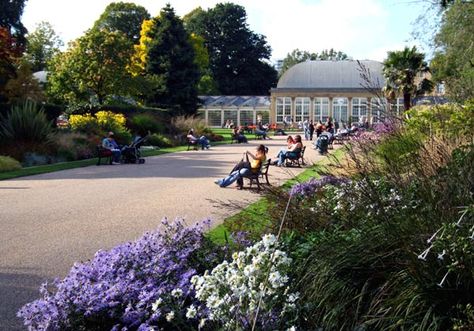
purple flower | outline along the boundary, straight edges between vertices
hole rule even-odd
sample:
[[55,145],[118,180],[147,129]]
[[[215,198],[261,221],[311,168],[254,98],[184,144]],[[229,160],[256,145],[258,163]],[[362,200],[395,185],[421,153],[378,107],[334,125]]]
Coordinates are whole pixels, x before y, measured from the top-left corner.
[[301,183],[296,184],[291,188],[290,193],[291,196],[310,196],[314,194],[317,190],[327,185],[331,185],[336,186],[350,182],[350,180],[344,177],[325,176],[319,179],[313,178],[307,182]]
[[[163,221],[160,230],[144,234],[139,240],[117,246],[108,251],[98,251],[92,260],[84,263],[76,263],[64,280],[54,282],[54,291],[48,292],[48,284],[44,284],[41,289],[42,298],[26,305],[18,312],[18,316],[24,319],[24,324],[33,329],[61,330],[80,326],[76,323],[88,323],[96,321],[115,329],[144,329],[149,326],[160,326],[160,323],[166,323],[159,313],[153,313],[152,305],[159,298],[171,298],[171,291],[179,287],[192,303],[193,299],[190,282],[200,264],[196,257],[205,240],[203,225],[197,224],[192,227],[186,227],[181,219],[174,222]],[[182,316],[186,311],[183,306]]]

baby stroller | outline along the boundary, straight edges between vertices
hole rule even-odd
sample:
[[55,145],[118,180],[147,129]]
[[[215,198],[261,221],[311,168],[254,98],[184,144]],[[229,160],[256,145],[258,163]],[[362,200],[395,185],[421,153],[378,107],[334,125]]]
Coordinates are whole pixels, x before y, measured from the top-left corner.
[[128,146],[123,147],[121,153],[122,151],[122,159],[123,163],[130,163],[141,164],[145,163],[145,159],[141,157],[140,146],[146,141],[147,137],[147,135],[143,137],[136,137],[132,143]]
[[328,151],[328,149],[330,141],[330,137],[327,135],[323,135],[320,135],[316,143],[316,148],[321,155],[326,154]]

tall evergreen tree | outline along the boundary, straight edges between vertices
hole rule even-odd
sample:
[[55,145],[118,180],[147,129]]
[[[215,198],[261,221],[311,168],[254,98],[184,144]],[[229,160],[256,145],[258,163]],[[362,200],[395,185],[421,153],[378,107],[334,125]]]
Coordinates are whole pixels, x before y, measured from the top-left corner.
[[192,114],[196,112],[198,103],[197,92],[197,85],[199,78],[199,70],[195,61],[195,52],[189,40],[189,35],[184,28],[183,23],[168,3],[166,7],[161,10],[159,17],[153,19],[153,25],[149,34],[150,40],[148,46],[147,62],[145,68],[146,72],[152,79],[155,83],[154,92],[149,102],[173,109],[175,114]]
[[247,17],[244,7],[231,3],[217,4],[214,8],[204,11],[198,8],[186,16],[186,25],[188,30],[204,37],[209,52],[211,72],[221,94],[236,95],[269,94],[269,89],[277,84],[277,71],[265,61],[270,58],[271,49],[263,35],[256,34],[249,29],[246,21]]

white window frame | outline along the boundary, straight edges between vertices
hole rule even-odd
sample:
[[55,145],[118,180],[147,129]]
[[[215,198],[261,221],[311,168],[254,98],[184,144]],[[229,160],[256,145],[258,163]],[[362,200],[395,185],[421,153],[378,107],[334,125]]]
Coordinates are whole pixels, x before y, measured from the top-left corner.
[[367,98],[362,97],[352,98],[352,103],[351,118],[352,122],[360,122],[364,116],[366,121],[367,120],[368,112],[368,102]]
[[291,118],[291,98],[289,97],[277,97],[276,100],[276,123],[283,123],[283,119],[286,117]]
[[329,116],[329,98],[325,97],[315,97],[313,101],[314,102],[313,109],[313,122],[315,123],[319,121],[323,122],[324,123],[328,120]]
[[[333,112],[333,121],[336,122],[345,123],[347,124],[349,108],[349,101],[347,97],[337,97],[333,98],[333,106],[332,104]],[[340,115],[345,114],[345,117]]]
[[299,97],[295,98],[295,123],[304,122],[305,119],[309,119],[310,102],[310,98],[308,97]]

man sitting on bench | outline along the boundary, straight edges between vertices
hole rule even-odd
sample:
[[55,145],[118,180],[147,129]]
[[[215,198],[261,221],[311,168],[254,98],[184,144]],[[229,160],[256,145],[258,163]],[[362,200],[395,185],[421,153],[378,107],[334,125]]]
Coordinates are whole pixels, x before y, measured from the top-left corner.
[[121,152],[120,148],[116,142],[114,138],[114,134],[113,132],[109,132],[106,138],[103,139],[102,143],[102,147],[111,151],[112,152],[113,160],[112,164],[120,164]]
[[194,130],[192,129],[190,129],[187,136],[188,141],[194,144],[200,144],[202,148],[202,150],[207,149],[211,148],[210,147],[209,141],[204,135],[198,138],[199,137],[194,136]]

